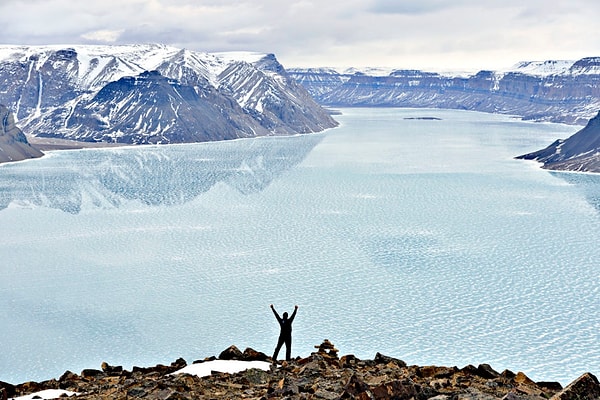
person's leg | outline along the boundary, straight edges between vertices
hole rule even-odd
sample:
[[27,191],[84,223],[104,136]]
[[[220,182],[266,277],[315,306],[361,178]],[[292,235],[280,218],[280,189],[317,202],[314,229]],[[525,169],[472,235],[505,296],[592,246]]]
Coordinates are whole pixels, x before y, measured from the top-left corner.
[[281,348],[284,343],[284,341],[282,337],[280,337],[272,357],[273,361],[277,361],[277,357],[279,352]]
[[285,342],[286,348],[286,359],[288,362],[291,358],[291,346],[292,340],[290,336],[288,339],[287,337]]

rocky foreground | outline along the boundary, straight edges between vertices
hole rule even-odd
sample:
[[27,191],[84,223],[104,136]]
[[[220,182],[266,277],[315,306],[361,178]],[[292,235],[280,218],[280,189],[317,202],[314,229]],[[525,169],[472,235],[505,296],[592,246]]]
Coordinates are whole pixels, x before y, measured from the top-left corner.
[[[48,389],[61,389],[77,393],[76,399],[283,399],[353,399],[476,400],[480,399],[531,400],[545,399],[560,400],[600,400],[600,384],[594,374],[586,373],[564,388],[558,382],[534,382],[521,372],[515,373],[508,370],[497,372],[486,364],[475,366],[469,365],[463,368],[435,366],[409,366],[403,361],[376,353],[374,360],[360,360],[352,355],[338,356],[337,351],[329,341],[325,340],[314,353],[305,358],[299,358],[271,367],[270,371],[251,369],[235,374],[215,373],[203,378],[186,374],[171,374],[187,365],[182,358],[167,366],[163,365],[147,368],[135,367],[130,371],[103,363],[100,370],[84,370],[78,375],[69,371],[65,372],[60,378],[42,382],[31,382],[15,385],[0,382],[0,400],[29,394]],[[219,359],[230,360],[271,361],[265,354],[247,348],[244,352],[232,346],[220,354]]]

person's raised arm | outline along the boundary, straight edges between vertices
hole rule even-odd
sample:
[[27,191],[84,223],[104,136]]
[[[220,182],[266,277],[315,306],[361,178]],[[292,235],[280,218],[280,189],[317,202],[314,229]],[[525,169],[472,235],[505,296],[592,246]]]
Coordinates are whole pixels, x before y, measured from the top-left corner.
[[289,320],[291,323],[294,319],[296,315],[298,308],[297,304],[296,306],[295,304],[294,311],[289,319]]
[[270,307],[276,318],[280,323],[282,320],[281,318],[275,309],[272,303],[270,306]]

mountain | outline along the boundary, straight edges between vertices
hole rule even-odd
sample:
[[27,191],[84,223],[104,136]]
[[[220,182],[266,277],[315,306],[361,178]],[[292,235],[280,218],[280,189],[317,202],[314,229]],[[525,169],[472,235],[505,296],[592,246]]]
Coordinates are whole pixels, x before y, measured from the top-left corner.
[[18,123],[27,135],[48,138],[58,138],[89,142],[111,142],[135,144],[195,142],[261,136],[317,132],[337,125],[330,115],[312,99],[305,89],[288,76],[285,70],[272,54],[242,52],[230,53],[201,53],[158,44],[122,46],[0,46],[0,102],[12,110]]
[[567,139],[563,140],[561,139],[556,141],[544,149],[517,157],[521,159],[534,160],[543,163],[543,168],[554,170],[559,170],[589,172],[600,172],[600,112],[595,117],[590,120],[586,126]]
[[600,108],[600,57],[591,57],[575,61],[556,61],[522,62],[504,71],[482,71],[472,74],[460,74],[429,72],[418,70],[387,70],[377,69],[359,70],[355,69],[339,70],[330,68],[288,69],[288,74],[304,86],[318,102],[326,106],[349,107],[412,107],[462,109],[516,115],[528,120],[555,122],[584,125]]
[[29,144],[26,137],[20,129],[15,124],[13,115],[6,107],[0,104],[0,162],[17,161],[32,158],[42,157],[43,153],[41,151]]

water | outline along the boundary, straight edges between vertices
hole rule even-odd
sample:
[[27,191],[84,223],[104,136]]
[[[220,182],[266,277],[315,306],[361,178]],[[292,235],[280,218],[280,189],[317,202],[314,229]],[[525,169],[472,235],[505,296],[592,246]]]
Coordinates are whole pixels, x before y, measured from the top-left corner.
[[[326,337],[343,353],[371,359],[378,352],[400,358],[410,364],[460,366],[488,363],[497,370],[523,371],[534,380],[557,380],[565,385],[587,371],[600,374],[600,316],[599,297],[600,176],[549,172],[513,157],[545,146],[556,139],[570,136],[578,128],[561,125],[525,123],[505,116],[439,110],[347,109],[338,118],[342,127],[321,134],[200,144],[54,152],[41,159],[0,166],[0,346],[0,380],[15,383],[59,377],[67,369],[99,368],[102,361],[127,368],[167,363],[183,356],[188,362],[217,354],[232,344],[272,354],[279,328],[268,307],[272,302],[280,313],[300,306],[294,326],[293,356],[306,356]],[[434,115],[438,120],[404,119]]]

